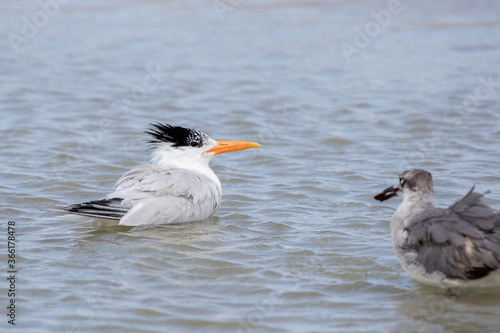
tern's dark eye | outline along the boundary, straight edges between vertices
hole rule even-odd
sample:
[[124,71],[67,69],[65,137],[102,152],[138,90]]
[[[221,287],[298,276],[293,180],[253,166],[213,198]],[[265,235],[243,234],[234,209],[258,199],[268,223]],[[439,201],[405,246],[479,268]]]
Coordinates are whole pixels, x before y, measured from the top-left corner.
[[190,147],[201,147],[201,142],[199,141],[191,141],[190,145],[192,146]]
[[401,186],[405,183],[405,179],[402,177],[400,177],[399,180]]

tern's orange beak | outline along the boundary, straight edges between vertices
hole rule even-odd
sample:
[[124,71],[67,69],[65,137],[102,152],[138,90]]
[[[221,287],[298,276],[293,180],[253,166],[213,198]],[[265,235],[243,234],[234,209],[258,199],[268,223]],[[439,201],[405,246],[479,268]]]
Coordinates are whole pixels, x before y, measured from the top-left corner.
[[237,151],[260,146],[260,144],[252,142],[240,141],[217,141],[218,145],[215,147],[206,151],[208,153],[214,153],[214,155],[218,155],[224,153],[233,151]]

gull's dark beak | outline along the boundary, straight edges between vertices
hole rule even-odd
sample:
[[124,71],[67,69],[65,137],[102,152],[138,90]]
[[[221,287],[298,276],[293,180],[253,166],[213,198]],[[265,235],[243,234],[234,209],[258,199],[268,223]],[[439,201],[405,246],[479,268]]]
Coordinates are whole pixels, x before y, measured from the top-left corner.
[[397,195],[397,193],[400,189],[400,188],[393,186],[386,188],[384,191],[375,196],[374,195],[374,199],[378,200],[381,202],[391,198],[392,197]]

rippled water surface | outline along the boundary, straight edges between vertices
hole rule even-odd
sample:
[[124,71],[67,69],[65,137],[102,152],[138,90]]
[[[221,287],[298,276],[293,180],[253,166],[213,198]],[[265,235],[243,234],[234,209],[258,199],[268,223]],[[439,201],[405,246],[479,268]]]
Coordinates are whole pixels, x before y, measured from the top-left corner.
[[[445,207],[476,184],[480,191],[492,190],[487,202],[500,209],[500,7],[497,1],[402,1],[394,9],[385,1],[59,1],[6,1],[0,4],[0,47],[1,235],[0,330],[13,329],[24,332],[424,332],[498,332],[500,297],[491,292],[465,291],[453,295],[415,282],[400,268],[390,244],[389,220],[400,199],[377,203],[372,196],[397,180],[398,173],[412,167],[426,168],[434,174],[437,205]],[[211,163],[223,186],[223,203],[211,219],[188,224],[150,228],[125,228],[90,219],[63,219],[43,208],[97,199],[110,192],[115,180],[129,168],[149,161],[143,130],[154,121],[194,127],[217,139],[260,141],[260,148],[219,156]],[[7,220],[16,222],[16,328],[7,323]]]

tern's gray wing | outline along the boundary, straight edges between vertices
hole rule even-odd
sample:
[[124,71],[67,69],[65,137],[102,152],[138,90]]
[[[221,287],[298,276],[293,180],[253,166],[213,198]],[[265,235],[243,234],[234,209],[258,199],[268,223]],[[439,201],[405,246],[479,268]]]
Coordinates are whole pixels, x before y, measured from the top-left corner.
[[115,185],[115,191],[106,197],[107,200],[122,199],[121,206],[131,208],[121,219],[120,224],[133,226],[144,224],[177,223],[200,220],[208,218],[220,204],[221,196],[220,184],[215,182],[207,176],[190,170],[173,168],[169,169],[164,169],[151,165],[141,165],[129,171],[120,178]]
[[470,192],[447,209],[435,209],[418,214],[415,218],[415,223],[406,229],[408,237],[403,250],[415,254],[415,259],[418,264],[422,265],[429,274],[438,271],[451,279],[474,280],[485,276],[500,267],[500,215],[487,206],[482,200],[483,195],[473,192],[474,187]]
[[207,176],[185,169],[162,169],[152,165],[139,165],[126,173],[115,183],[115,191],[103,199],[61,208],[64,212],[98,218],[113,219],[119,219],[121,225],[135,226],[139,225],[150,224],[179,223],[206,219],[217,209],[221,200],[221,192],[220,183],[214,181]]

